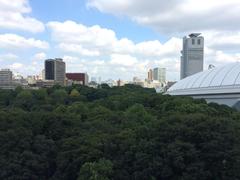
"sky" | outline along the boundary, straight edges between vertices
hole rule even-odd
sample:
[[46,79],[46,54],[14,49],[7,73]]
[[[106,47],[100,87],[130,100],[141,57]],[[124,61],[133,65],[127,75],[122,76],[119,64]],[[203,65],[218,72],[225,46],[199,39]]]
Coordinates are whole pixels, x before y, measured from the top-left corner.
[[201,32],[205,39],[204,60],[204,68],[207,69],[208,65],[223,66],[228,63],[235,62],[240,60],[240,0],[167,0],[55,0],[0,0],[0,68],[9,68],[15,73],[19,73],[25,76],[40,74],[44,66],[44,60],[50,58],[63,58],[66,63],[66,72],[86,72],[92,77],[102,77],[102,79],[115,79],[130,80],[135,76],[142,78],[146,78],[148,69],[156,67],[165,67],[167,70],[167,80],[172,81],[179,80],[180,62],[180,53],[182,46],[182,38],[187,35],[193,32]]

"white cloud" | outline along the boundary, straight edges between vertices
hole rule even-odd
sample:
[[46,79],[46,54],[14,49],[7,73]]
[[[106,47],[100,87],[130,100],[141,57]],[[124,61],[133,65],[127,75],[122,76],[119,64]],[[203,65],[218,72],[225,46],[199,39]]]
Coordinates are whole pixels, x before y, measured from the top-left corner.
[[205,37],[206,46],[207,46],[214,49],[218,50],[229,51],[239,51],[240,41],[240,31],[238,32],[221,32],[213,31],[209,31],[203,33]]
[[172,56],[181,55],[178,53],[180,53],[182,42],[182,40],[178,38],[172,38],[169,40],[164,44],[157,40],[153,41],[147,41],[137,44],[136,45],[136,50],[137,54],[143,55],[149,58],[150,57],[157,57]]
[[70,55],[65,55],[63,58],[64,61],[68,64],[68,63],[71,64],[75,63],[80,60],[78,59],[80,58],[69,56]]
[[[209,64],[213,64],[219,66],[240,60],[239,52],[240,42],[240,24],[238,22],[240,18],[240,0],[200,0],[171,0],[167,1],[161,0],[130,0],[117,0],[113,1],[103,0],[87,0],[87,8],[95,8],[104,13],[109,13],[118,16],[128,17],[133,21],[137,23],[151,28],[166,36],[173,37],[164,44],[157,40],[148,42],[142,42],[138,44],[134,44],[130,41],[126,41],[125,44],[126,54],[130,54],[144,59],[150,58],[150,65],[154,66],[157,65],[167,67],[169,73],[173,78],[172,73],[175,77],[179,77],[180,55],[180,51],[182,48],[182,40],[176,37],[187,35],[187,34],[193,32],[201,32],[205,38],[205,69]],[[117,53],[121,52],[121,48],[117,47]]]
[[0,54],[0,61],[8,61],[17,60],[19,57],[17,55],[10,53],[6,53],[8,54]]
[[[178,37],[193,32],[202,32],[206,40],[206,46],[213,49],[223,51],[238,51],[240,44],[240,30],[239,32],[240,24],[238,22],[240,18],[240,0],[200,0],[171,0],[167,1],[163,0],[121,0],[110,1],[106,0],[87,0],[87,7],[91,8],[95,8],[104,13],[110,13],[117,16],[124,16],[128,17],[133,21],[145,26],[150,27],[165,35]],[[151,46],[153,44],[147,44]]]
[[210,49],[211,50],[207,49],[209,50],[205,51],[205,69],[207,69],[210,64],[212,64],[217,67],[222,66],[228,63],[237,62],[239,62],[240,60],[240,53],[234,53],[228,54],[230,53],[225,53],[222,51],[218,51]]
[[60,43],[59,46],[58,46],[61,51],[66,52],[70,52],[77,53],[83,56],[99,56],[100,54],[100,52],[96,50],[91,50],[83,48],[82,45],[74,44],[72,44]]
[[10,68],[14,70],[18,70],[23,68],[24,65],[21,63],[12,63],[14,64],[10,65]]
[[68,21],[64,22],[49,22],[48,27],[50,28],[53,40],[60,44],[57,46],[61,51],[75,53],[84,56],[90,56],[90,57],[107,55],[108,56],[112,54],[125,54],[138,56],[155,57],[163,56],[168,55],[179,54],[181,44],[181,40],[177,38],[172,38],[164,44],[157,40],[153,41],[147,41],[136,44],[132,41],[126,38],[118,39],[114,31],[110,29],[102,28],[96,25],[97,26],[88,27],[82,24],[78,24],[72,21]]
[[[92,74],[98,74],[111,76],[114,78],[121,76],[126,77],[134,76],[138,75],[144,78],[146,75],[147,69],[159,65],[154,61],[162,61],[163,59],[168,57],[168,61],[172,61],[171,65],[176,62],[175,58],[179,59],[182,42],[180,38],[170,38],[167,42],[163,43],[157,40],[151,41],[144,41],[139,43],[135,43],[129,39],[125,38],[118,39],[114,31],[110,29],[102,28],[99,26],[93,26],[89,27],[72,21],[68,21],[64,22],[49,22],[48,26],[51,31],[52,39],[58,44],[57,47],[61,52],[69,53],[63,58],[67,63],[67,70],[76,70],[87,71]],[[175,68],[173,72],[177,72]]]
[[98,47],[111,45],[112,42],[116,40],[116,36],[114,31],[108,29],[102,28],[101,27],[97,25],[90,27],[85,26],[81,24],[77,24],[76,22],[72,21],[66,21],[62,23],[60,22],[50,22],[46,25],[52,30],[52,34],[53,40],[54,40],[58,42],[77,43],[84,43],[87,47],[87,45],[91,45],[93,44]]
[[[127,38],[118,38],[113,30],[99,27],[101,26],[93,26],[89,27],[72,21],[68,21],[64,22],[51,22],[47,24],[51,31],[52,38],[57,44],[58,49],[63,52],[69,54],[65,57],[67,64],[67,69],[72,71],[73,70],[86,71],[94,75],[117,78],[136,76],[136,75],[145,78],[148,69],[159,66],[167,68],[167,75],[169,80],[177,80],[179,76],[180,62],[180,52],[182,48],[182,39],[175,37],[170,38],[169,40],[163,43],[158,40],[146,41],[135,43],[131,40]],[[211,31],[206,32],[205,41],[206,46],[205,49],[205,68],[210,64],[214,64],[218,66],[225,63],[232,62],[239,57],[236,53],[228,53],[216,47],[221,45],[225,50],[227,43],[239,43],[238,38],[232,35],[231,37],[219,32]],[[215,40],[215,36],[220,36],[219,40]],[[96,28],[99,30],[92,30]],[[221,42],[225,42],[222,45]]]
[[0,0],[0,28],[8,29],[21,30],[27,31],[35,33],[44,31],[45,28],[43,23],[38,20],[27,15],[31,12],[31,8],[29,4],[28,0]]
[[[106,0],[87,0],[87,6],[90,8],[97,8],[99,11],[113,14],[117,16],[125,16],[142,25],[150,27],[171,38],[165,42],[160,42],[159,40],[145,41],[137,43],[125,37],[119,38],[113,30],[101,27],[98,25],[88,26],[72,21],[59,22],[55,21],[48,22],[46,26],[50,29],[52,40],[56,45],[59,54],[67,54],[62,58],[67,62],[67,71],[84,72],[89,72],[90,75],[125,79],[129,79],[134,76],[146,77],[147,70],[157,66],[166,67],[168,72],[168,79],[175,80],[179,78],[180,60],[180,51],[182,47],[182,40],[178,37],[193,31],[202,31],[205,38],[205,68],[209,64],[213,64],[217,66],[230,62],[234,62],[239,60],[240,56],[238,52],[240,45],[240,24],[236,22],[240,19],[240,0],[201,0],[170,0],[166,1],[162,0],[116,0],[112,1]],[[39,67],[43,66],[40,60],[46,59],[47,55],[43,51],[49,48],[48,42],[13,34],[0,34],[0,48],[4,49],[6,54],[0,55],[0,61],[15,60],[20,58],[16,55],[6,53],[10,50],[22,50],[34,48],[42,50],[31,57],[29,66],[27,60],[10,64],[9,67],[23,72],[27,70],[30,72],[39,71]],[[7,29],[22,30],[32,32],[39,32],[44,31],[44,27],[43,23],[30,16],[31,10],[28,0],[0,0],[0,29]]]
[[96,8],[102,12],[114,14],[114,15],[127,16],[133,20],[140,24],[149,26],[162,32],[169,33],[174,33],[194,31],[215,30],[234,30],[238,31],[240,26],[238,22],[240,17],[239,11],[240,11],[240,0],[200,0],[202,1],[196,0],[171,0],[167,1],[163,0],[130,0],[116,0],[112,1],[106,0],[88,0],[87,6],[91,8]]
[[41,61],[46,59],[47,55],[43,52],[41,52],[36,54],[35,54],[33,58],[33,60],[39,61],[40,59]]
[[0,34],[0,48],[7,49],[27,49],[32,48],[47,49],[49,48],[49,44],[45,41],[37,40],[33,38],[25,38],[21,36],[14,34]]
[[119,66],[117,65],[129,66],[133,66],[138,62],[136,58],[129,55],[116,54],[112,54],[111,56],[111,60],[110,63],[114,65],[115,65]]

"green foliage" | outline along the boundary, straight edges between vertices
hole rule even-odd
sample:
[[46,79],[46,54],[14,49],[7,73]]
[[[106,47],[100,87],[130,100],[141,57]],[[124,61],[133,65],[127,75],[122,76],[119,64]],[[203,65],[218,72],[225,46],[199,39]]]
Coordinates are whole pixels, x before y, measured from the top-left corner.
[[110,180],[112,175],[113,170],[112,172],[113,165],[111,161],[103,159],[101,159],[97,162],[87,162],[83,164],[80,170],[80,171],[79,175],[78,180],[87,180],[85,179],[92,180]]
[[80,94],[77,89],[73,89],[70,94],[71,97],[79,97],[80,95]]
[[67,96],[67,92],[63,89],[56,89],[51,95],[53,102],[53,103],[60,104],[64,104],[66,103],[66,99],[68,95]]
[[152,89],[145,89],[138,86],[130,85],[110,88],[109,86],[103,85],[97,89],[76,85],[64,88],[58,85],[48,89],[30,90],[25,90],[21,88],[14,90],[0,90],[0,179],[19,179],[82,180],[149,180],[166,180],[170,179],[183,180],[235,180],[240,179],[240,113],[226,106],[211,103],[207,104],[205,100],[194,100],[188,97],[174,97],[158,94]]
[[20,91],[17,95],[15,103],[15,106],[19,107],[23,109],[28,110],[30,109],[34,102],[33,103],[32,93],[30,91],[26,90],[21,90],[23,91]]

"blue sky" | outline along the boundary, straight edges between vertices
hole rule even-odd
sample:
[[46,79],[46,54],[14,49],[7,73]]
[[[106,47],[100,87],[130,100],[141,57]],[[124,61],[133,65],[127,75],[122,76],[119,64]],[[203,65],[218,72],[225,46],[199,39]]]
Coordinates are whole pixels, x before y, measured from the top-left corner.
[[129,18],[125,17],[117,17],[110,14],[104,14],[100,12],[96,9],[91,9],[86,7],[86,1],[82,0],[53,0],[49,1],[45,0],[40,1],[30,1],[30,4],[33,10],[32,15],[38,19],[46,23],[50,21],[63,21],[70,20],[78,22],[84,24],[88,26],[92,26],[97,24],[105,28],[111,29],[116,32],[118,38],[122,38],[127,37],[135,42],[139,42],[147,40],[153,40],[158,39],[165,42],[167,37],[163,36],[159,33],[148,27],[142,26],[136,23],[132,22]]
[[182,46],[182,37],[192,32],[201,32],[205,39],[205,69],[210,64],[217,66],[223,65],[230,62],[234,62],[240,60],[239,46],[240,48],[240,26],[237,22],[240,18],[239,12],[240,8],[240,2],[237,0],[223,0],[220,2],[216,0],[202,0],[201,2],[197,0],[172,0],[168,1],[160,0],[116,0],[112,1],[106,0],[10,0],[0,0],[0,68],[8,68],[25,76],[32,74],[38,74],[42,71],[45,58],[62,57],[67,64],[67,72],[86,72],[91,76],[100,76],[104,79],[118,79],[131,80],[133,76],[137,76],[143,79],[146,78],[148,69],[155,67],[163,67],[167,68],[167,80],[179,80],[180,53]]

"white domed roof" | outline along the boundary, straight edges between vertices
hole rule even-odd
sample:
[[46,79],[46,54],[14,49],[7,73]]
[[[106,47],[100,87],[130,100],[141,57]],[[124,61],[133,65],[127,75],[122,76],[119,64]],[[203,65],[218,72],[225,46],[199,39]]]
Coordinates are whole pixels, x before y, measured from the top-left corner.
[[193,75],[181,80],[175,84],[169,89],[167,93],[170,94],[175,95],[200,94],[221,93],[233,93],[240,92],[240,62],[235,62],[237,63],[232,63],[225,66],[204,71]]

